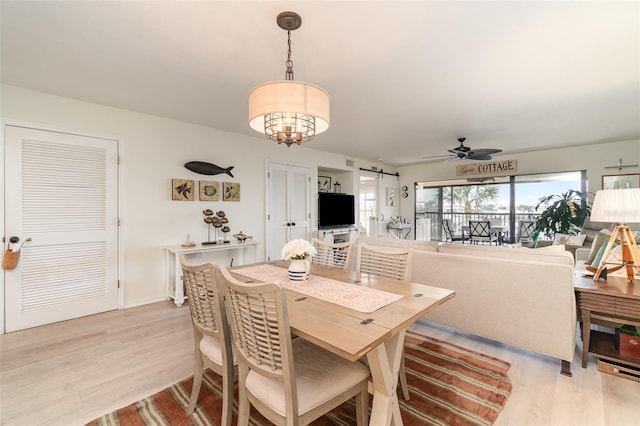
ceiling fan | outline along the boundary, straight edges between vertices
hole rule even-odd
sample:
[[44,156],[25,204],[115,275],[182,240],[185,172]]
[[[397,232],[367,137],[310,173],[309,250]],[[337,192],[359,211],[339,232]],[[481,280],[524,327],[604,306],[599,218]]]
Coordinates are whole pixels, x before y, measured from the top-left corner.
[[491,154],[495,154],[501,152],[501,149],[473,149],[467,146],[464,146],[464,142],[467,138],[462,137],[457,139],[460,145],[452,149],[449,149],[450,155],[446,155],[427,157],[422,157],[425,159],[445,157],[450,157],[445,161],[448,162],[462,159],[479,160],[491,160]]

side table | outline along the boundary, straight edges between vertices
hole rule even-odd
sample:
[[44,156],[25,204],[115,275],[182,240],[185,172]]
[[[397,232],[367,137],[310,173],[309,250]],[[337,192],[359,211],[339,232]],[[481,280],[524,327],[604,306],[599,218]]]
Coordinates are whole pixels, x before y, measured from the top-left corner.
[[591,277],[576,273],[575,284],[575,289],[578,308],[581,314],[583,346],[582,367],[586,368],[589,354],[636,368],[640,368],[640,360],[620,357],[616,345],[616,336],[612,334],[591,330],[592,320],[601,320],[620,325],[628,324],[640,326],[640,282],[636,279],[633,285],[628,283],[626,278],[609,276],[607,280],[595,280]]

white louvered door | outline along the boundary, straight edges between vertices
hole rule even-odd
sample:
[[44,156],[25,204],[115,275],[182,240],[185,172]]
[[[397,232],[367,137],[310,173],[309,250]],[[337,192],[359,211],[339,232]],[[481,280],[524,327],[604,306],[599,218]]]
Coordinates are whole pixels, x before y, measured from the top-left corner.
[[118,141],[5,125],[5,237],[18,236],[22,241],[29,237],[33,240],[22,247],[17,269],[5,271],[5,300],[6,330],[8,332],[106,311],[118,308],[118,232],[117,215]]

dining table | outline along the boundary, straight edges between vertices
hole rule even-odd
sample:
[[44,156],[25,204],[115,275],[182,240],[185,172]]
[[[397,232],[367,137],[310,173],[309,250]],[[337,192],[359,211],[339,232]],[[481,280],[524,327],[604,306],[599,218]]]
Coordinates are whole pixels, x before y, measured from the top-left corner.
[[454,297],[455,291],[416,283],[312,264],[309,279],[301,282],[288,281],[288,261],[281,260],[240,266],[230,269],[235,277],[244,282],[281,282],[286,289],[287,308],[290,327],[293,335],[301,337],[333,353],[353,362],[366,358],[371,374],[369,392],[373,397],[369,425],[403,425],[397,394],[398,377],[407,327],[430,311]]

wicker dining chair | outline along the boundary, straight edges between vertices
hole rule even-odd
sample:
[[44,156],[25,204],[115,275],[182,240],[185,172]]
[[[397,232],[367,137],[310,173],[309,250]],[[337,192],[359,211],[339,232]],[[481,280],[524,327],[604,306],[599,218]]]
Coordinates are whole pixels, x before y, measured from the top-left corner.
[[361,363],[348,361],[299,337],[292,340],[288,317],[285,290],[280,283],[244,283],[234,278],[226,268],[220,267],[218,281],[223,293],[239,367],[239,390],[238,425],[248,425],[251,405],[271,422],[278,425],[288,425],[307,424],[356,396],[357,425],[367,425],[368,411],[368,383],[371,377],[368,368]]
[[[410,281],[412,272],[413,258],[414,253],[412,249],[372,246],[361,242],[358,246],[356,268],[356,273],[364,273],[386,277],[406,281]],[[404,399],[408,401],[410,398],[406,376],[404,356],[403,351],[399,373],[399,379]]]
[[223,396],[221,425],[227,426],[231,424],[233,395],[233,385],[237,379],[237,362],[232,350],[231,335],[222,301],[218,294],[219,290],[215,283],[217,266],[213,263],[207,263],[200,265],[187,265],[183,254],[180,259],[193,328],[195,347],[195,357],[194,380],[187,414],[191,415],[194,411],[199,397],[204,369],[208,368],[220,375],[223,383],[222,391]]
[[331,243],[315,238],[314,237],[311,241],[317,253],[312,258],[312,263],[324,266],[339,268],[347,270],[350,266],[353,243],[349,242],[339,243]]

